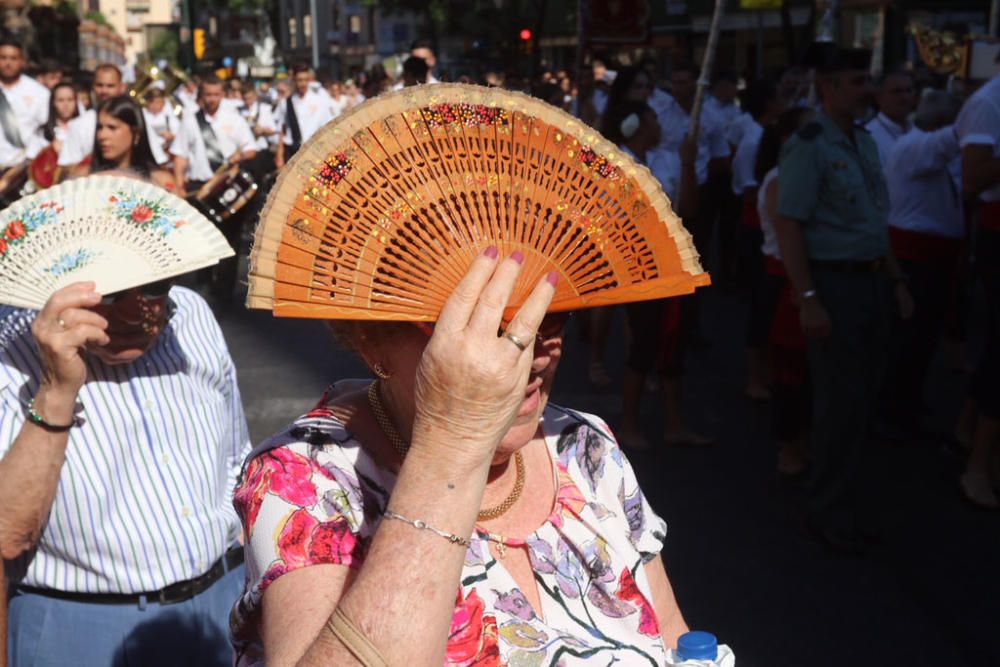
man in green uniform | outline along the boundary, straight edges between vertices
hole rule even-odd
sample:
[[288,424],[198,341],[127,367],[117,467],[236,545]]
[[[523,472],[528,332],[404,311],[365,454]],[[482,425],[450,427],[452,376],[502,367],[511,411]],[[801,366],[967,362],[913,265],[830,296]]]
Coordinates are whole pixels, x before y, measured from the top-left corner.
[[810,443],[811,473],[806,525],[810,533],[833,551],[862,553],[874,513],[859,483],[860,461],[885,368],[893,296],[904,318],[912,312],[912,301],[889,247],[887,217],[889,201],[875,142],[857,123],[869,109],[872,95],[867,52],[830,47],[818,51],[817,84],[823,106],[816,118],[787,143],[779,163],[778,239],[785,266],[799,300],[801,325],[808,341],[809,368],[813,390],[813,431]]

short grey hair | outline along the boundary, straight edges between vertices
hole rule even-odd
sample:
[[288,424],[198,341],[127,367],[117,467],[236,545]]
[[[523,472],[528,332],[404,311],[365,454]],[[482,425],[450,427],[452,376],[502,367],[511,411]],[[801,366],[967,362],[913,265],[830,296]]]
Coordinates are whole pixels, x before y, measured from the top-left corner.
[[925,130],[931,129],[940,124],[947,125],[953,123],[960,109],[960,105],[956,97],[946,92],[935,89],[928,89],[923,92],[914,117],[914,124],[918,127]]

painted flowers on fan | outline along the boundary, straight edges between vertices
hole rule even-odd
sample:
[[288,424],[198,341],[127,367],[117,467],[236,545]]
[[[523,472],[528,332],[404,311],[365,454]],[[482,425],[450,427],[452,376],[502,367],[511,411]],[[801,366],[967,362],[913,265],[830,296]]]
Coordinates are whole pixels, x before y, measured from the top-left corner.
[[57,214],[63,210],[56,202],[49,201],[41,204],[36,208],[28,209],[18,218],[13,220],[3,227],[0,236],[0,258],[5,257],[10,250],[23,242],[28,235],[39,227],[55,222]]
[[119,219],[132,223],[144,228],[151,228],[163,236],[167,235],[186,223],[182,220],[176,219],[177,212],[174,208],[163,203],[162,199],[152,199],[141,197],[134,193],[127,193],[119,191],[109,197],[112,214]]
[[60,277],[84,267],[88,264],[99,254],[91,250],[82,248],[65,253],[60,256],[50,265],[43,268],[43,271],[56,277]]

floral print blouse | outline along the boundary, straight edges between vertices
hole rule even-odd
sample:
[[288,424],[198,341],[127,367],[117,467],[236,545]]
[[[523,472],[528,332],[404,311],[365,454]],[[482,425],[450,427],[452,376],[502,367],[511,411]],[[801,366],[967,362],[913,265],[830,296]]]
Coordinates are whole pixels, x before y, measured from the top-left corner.
[[[667,659],[644,565],[661,551],[666,525],[648,506],[629,463],[602,420],[550,405],[544,413],[543,425],[557,483],[557,501],[545,524],[523,540],[506,540],[509,545],[526,545],[542,602],[542,614],[536,613],[502,563],[491,555],[485,532],[474,532],[467,552],[447,645],[446,666],[565,667],[596,664],[663,665]],[[372,461],[363,447],[325,407],[318,407],[257,448],[249,458],[234,499],[247,535],[247,585],[232,614],[232,633],[239,667],[265,664],[258,628],[263,592],[275,579],[295,569],[323,563],[360,567],[393,489],[396,475]]]

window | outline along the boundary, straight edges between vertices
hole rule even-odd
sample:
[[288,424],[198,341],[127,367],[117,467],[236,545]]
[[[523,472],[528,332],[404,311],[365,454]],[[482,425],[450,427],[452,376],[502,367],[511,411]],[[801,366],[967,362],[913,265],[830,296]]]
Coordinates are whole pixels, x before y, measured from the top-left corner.
[[297,23],[296,18],[293,17],[288,19],[289,47],[290,49],[294,49],[298,48],[298,42]]
[[362,23],[360,15],[351,15],[349,18],[349,32],[353,34],[360,34],[362,30]]

